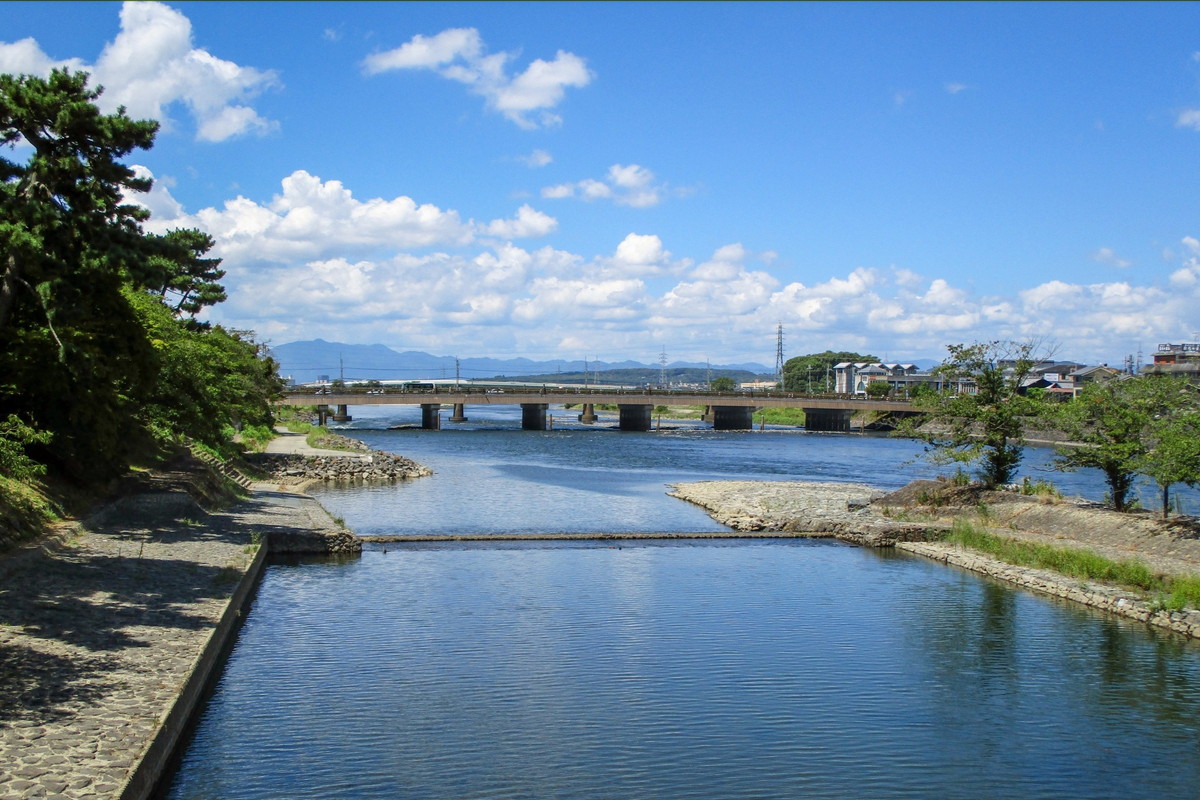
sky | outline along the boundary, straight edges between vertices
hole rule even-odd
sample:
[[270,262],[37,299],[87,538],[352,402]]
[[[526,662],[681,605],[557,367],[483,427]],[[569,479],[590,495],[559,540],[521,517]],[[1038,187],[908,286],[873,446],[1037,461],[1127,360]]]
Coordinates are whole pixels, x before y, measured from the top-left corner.
[[125,159],[155,185],[135,199],[153,212],[146,229],[200,228],[215,237],[229,299],[205,316],[274,344],[317,338],[466,357],[509,357],[775,364],[778,326],[782,326],[785,356],[847,349],[892,361],[944,358],[948,343],[1035,339],[1060,359],[1116,365],[1167,342],[1196,341],[1200,323],[1200,3],[755,3],[19,2],[5,4],[0,30],[0,72],[45,75],[55,66],[90,71],[103,108],[162,123],[154,147]]

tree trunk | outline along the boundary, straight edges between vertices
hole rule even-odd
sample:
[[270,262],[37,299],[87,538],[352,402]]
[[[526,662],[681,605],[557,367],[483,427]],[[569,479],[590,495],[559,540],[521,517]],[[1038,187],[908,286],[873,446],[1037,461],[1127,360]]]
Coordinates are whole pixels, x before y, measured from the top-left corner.
[[20,271],[14,254],[9,253],[2,277],[0,275],[0,331],[5,327],[13,305],[17,288],[17,283],[20,277]]
[[1162,489],[1162,516],[1165,521],[1168,517],[1169,513],[1169,495],[1170,487],[1165,485],[1161,487]]

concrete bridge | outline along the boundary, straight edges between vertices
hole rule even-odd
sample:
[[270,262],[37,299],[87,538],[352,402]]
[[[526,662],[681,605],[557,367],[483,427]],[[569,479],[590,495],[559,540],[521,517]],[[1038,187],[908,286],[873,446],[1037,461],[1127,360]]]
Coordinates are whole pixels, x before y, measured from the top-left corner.
[[580,422],[591,423],[596,421],[595,405],[617,405],[619,410],[619,429],[633,431],[650,431],[653,408],[658,405],[686,405],[707,407],[706,417],[716,430],[747,430],[753,427],[752,414],[761,408],[798,407],[804,410],[806,430],[849,432],[851,416],[860,411],[888,412],[901,416],[918,412],[908,401],[863,399],[847,396],[773,392],[695,392],[652,390],[595,390],[562,388],[489,390],[450,387],[431,390],[339,389],[288,391],[281,403],[285,405],[319,405],[323,421],[326,413],[335,421],[350,421],[348,407],[352,405],[420,405],[422,409],[422,428],[440,429],[442,407],[453,407],[449,422],[464,422],[466,405],[520,405],[522,409],[522,428],[528,430],[545,430],[549,405],[580,406]]

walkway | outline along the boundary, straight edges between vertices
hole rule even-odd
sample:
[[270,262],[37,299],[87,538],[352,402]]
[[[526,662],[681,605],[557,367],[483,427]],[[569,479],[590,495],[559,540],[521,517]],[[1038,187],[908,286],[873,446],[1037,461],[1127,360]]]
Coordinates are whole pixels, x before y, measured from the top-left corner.
[[127,794],[127,785],[175,702],[255,555],[251,542],[275,530],[332,526],[327,514],[312,498],[257,487],[251,498],[224,512],[206,513],[183,488],[190,476],[186,470],[164,475],[157,492],[126,497],[80,526],[64,526],[56,536],[0,558],[0,770],[0,798],[109,798],[141,796],[137,779]]

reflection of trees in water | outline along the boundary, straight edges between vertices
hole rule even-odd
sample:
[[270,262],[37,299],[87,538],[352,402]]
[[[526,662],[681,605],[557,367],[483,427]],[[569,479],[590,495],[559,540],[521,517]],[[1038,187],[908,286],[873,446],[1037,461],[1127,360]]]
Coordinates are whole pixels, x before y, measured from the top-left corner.
[[1200,777],[1200,746],[1196,736],[1200,714],[1200,646],[1175,635],[1146,628],[1061,601],[1036,597],[993,581],[962,575],[920,586],[914,597],[920,606],[907,618],[912,662],[925,670],[930,685],[930,722],[952,743],[954,760],[975,760],[1013,778],[1058,769],[1079,770],[1078,750],[1072,751],[1066,739],[1083,740],[1093,751],[1095,774],[1149,786],[1160,780],[1177,787]]
[[1175,634],[1147,627],[1143,628],[1111,618],[1102,618],[1097,623],[1098,629],[1091,660],[1096,664],[1095,679],[1083,686],[1089,693],[1090,703],[1106,716],[1125,716],[1130,708],[1152,716],[1156,722],[1190,732],[1192,738],[1198,730],[1197,708],[1200,703],[1200,646]]

